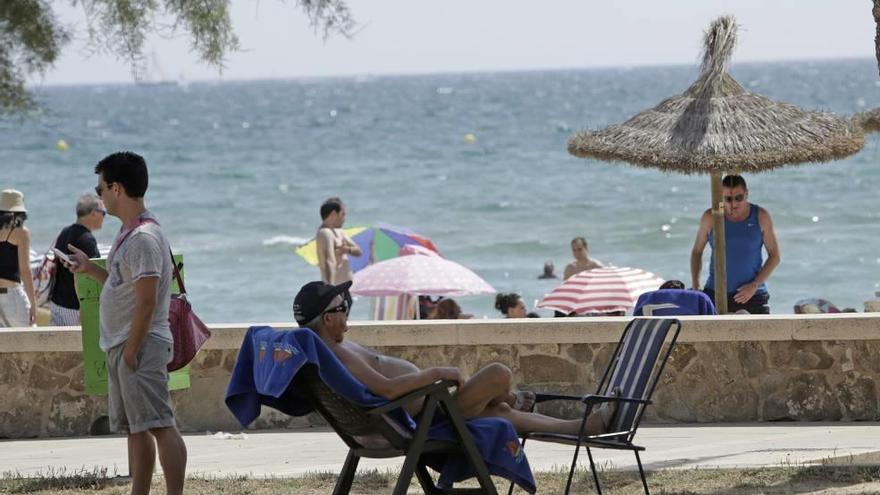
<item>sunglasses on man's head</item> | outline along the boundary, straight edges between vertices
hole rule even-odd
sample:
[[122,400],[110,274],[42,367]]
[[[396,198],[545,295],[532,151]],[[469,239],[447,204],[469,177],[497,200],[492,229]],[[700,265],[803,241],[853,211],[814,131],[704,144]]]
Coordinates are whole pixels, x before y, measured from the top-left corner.
[[742,202],[745,198],[745,194],[738,194],[734,196],[724,196],[724,201],[728,203],[737,202]]

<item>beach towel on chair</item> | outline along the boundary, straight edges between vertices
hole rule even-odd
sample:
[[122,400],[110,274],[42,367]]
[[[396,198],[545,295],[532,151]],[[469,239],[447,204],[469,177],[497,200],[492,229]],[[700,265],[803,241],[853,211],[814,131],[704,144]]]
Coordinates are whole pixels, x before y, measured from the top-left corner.
[[701,291],[682,289],[662,289],[644,293],[638,298],[633,314],[635,316],[667,316],[690,315],[715,315],[716,311],[714,305],[709,297]]
[[[389,401],[372,393],[352,375],[316,334],[308,329],[284,330],[279,331],[267,326],[254,326],[249,329],[242,344],[229,384],[225,400],[227,406],[242,426],[246,426],[259,416],[261,405],[266,405],[289,415],[302,416],[314,410],[308,399],[297,391],[292,379],[305,364],[314,364],[322,381],[333,391],[359,406],[370,408],[381,406]],[[531,493],[535,492],[535,483],[530,468],[515,431],[509,421],[501,418],[476,418],[467,421],[466,425],[490,473],[509,479]],[[427,463],[440,473],[439,485],[446,486],[474,475],[466,460],[457,456],[432,456]],[[428,433],[430,440],[453,440],[457,438],[449,420],[435,420]],[[402,408],[389,412],[389,417],[411,432],[415,430],[416,423]]]

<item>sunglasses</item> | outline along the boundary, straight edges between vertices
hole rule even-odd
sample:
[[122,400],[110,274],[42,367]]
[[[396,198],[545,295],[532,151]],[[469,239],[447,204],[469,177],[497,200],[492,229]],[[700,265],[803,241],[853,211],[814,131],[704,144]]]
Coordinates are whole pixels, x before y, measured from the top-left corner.
[[734,196],[724,196],[724,201],[728,203],[737,202],[742,202],[745,198],[745,194],[738,194]]
[[344,300],[341,304],[333,308],[331,308],[323,312],[322,314],[335,313],[340,312],[344,312],[348,315],[348,308],[349,310],[348,302]]
[[106,188],[102,188],[101,185],[96,186],[94,190],[99,197],[101,197],[103,192],[110,189],[110,188],[114,183],[110,182],[112,183],[107,183]]

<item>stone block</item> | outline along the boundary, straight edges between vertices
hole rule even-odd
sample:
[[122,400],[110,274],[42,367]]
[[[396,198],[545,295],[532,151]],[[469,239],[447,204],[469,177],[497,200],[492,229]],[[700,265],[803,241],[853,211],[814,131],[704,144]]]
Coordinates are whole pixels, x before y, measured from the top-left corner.
[[531,384],[549,382],[579,382],[580,370],[578,366],[564,359],[552,355],[536,354],[520,356],[520,365],[523,370],[524,383]]
[[736,345],[738,358],[743,368],[745,375],[750,378],[754,378],[764,375],[767,370],[767,357],[763,344],[758,342],[741,342]]
[[106,402],[106,397],[76,396],[65,393],[53,395],[45,429],[45,434],[51,436],[88,435],[92,422],[98,415],[98,402]]
[[815,373],[800,372],[789,375],[782,386],[773,389],[765,398],[764,404],[765,420],[829,421],[836,421],[841,419],[841,408],[838,402],[836,395],[823,374]]
[[0,353],[0,383],[14,383],[19,381],[27,370],[29,365],[25,362],[23,362],[20,355],[9,353]]
[[52,353],[28,353],[28,357],[33,366],[41,366],[55,373],[65,374],[72,370],[82,363],[82,352],[64,352],[62,353],[54,352]]
[[214,370],[221,367],[224,358],[222,350],[201,350],[197,355],[193,366],[205,371],[223,371],[221,370]]
[[852,359],[854,368],[880,374],[880,340],[874,341],[856,341],[848,342],[848,346],[852,351]]
[[589,344],[569,344],[561,347],[563,347],[567,356],[575,363],[581,366],[586,366],[591,365],[594,357],[593,350]]
[[823,346],[823,342],[811,341],[793,341],[771,342],[769,345],[772,365],[777,368],[788,368],[802,370],[828,370],[834,363],[834,359]]
[[669,358],[668,365],[671,368],[677,371],[684,371],[690,363],[696,358],[697,352],[693,344],[687,343],[680,343],[675,346]]
[[40,365],[35,364],[31,368],[28,382],[28,386],[32,389],[44,391],[59,391],[65,388],[70,381],[69,377],[63,374],[52,371]]
[[875,421],[880,420],[880,409],[878,405],[877,384],[873,378],[860,377],[853,373],[849,373],[842,382],[836,385],[835,392],[844,411],[843,420],[854,421]]

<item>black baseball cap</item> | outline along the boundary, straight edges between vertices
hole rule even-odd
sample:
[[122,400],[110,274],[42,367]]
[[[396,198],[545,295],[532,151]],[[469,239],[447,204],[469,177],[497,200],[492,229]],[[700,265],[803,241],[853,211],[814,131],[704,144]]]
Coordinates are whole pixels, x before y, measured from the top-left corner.
[[343,295],[344,299],[348,302],[350,308],[351,297],[348,291],[352,284],[351,280],[338,285],[328,284],[322,281],[314,281],[306,284],[302,287],[295,297],[293,303],[293,310],[295,319],[299,325],[304,325],[321,315],[331,303],[336,296]]

